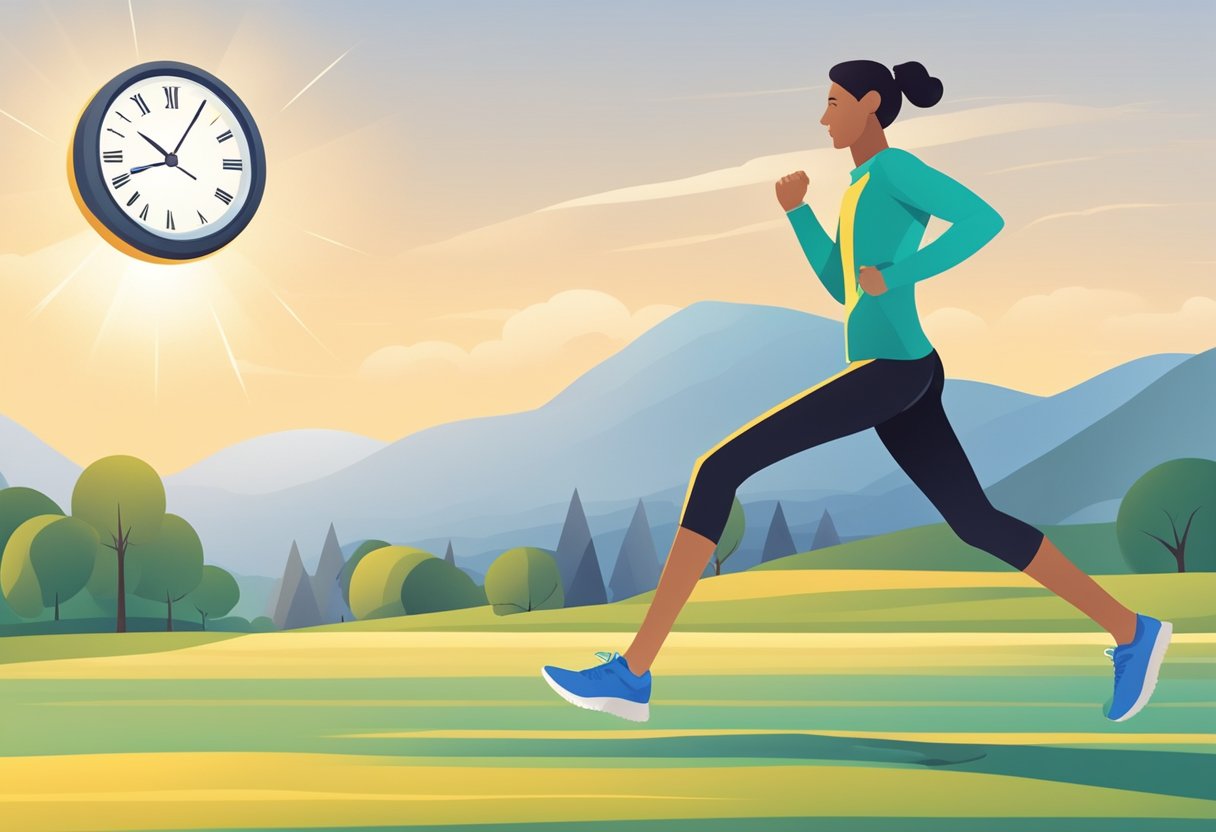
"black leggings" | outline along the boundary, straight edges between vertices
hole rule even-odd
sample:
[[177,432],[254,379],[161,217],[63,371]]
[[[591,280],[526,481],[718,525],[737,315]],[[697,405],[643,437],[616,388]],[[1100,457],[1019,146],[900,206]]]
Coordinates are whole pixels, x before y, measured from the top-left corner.
[[1042,531],[992,507],[944,412],[941,399],[945,376],[940,358],[935,350],[922,358],[910,360],[879,358],[854,361],[844,370],[790,398],[738,429],[695,462],[679,525],[716,542],[722,535],[737,488],[754,473],[798,452],[872,427],[901,468],[929,499],[957,535],[967,544],[991,553],[1017,569],[1025,570],[1045,538]]

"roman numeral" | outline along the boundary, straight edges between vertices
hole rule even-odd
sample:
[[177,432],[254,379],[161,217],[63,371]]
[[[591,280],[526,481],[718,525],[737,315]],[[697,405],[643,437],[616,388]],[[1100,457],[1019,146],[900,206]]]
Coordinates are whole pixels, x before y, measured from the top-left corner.
[[166,226],[166,230],[175,230],[175,226],[172,211],[167,209]]
[[232,195],[222,189],[216,188],[215,196],[226,204],[230,204],[233,198]]
[[140,214],[140,219],[146,221],[148,217],[149,205],[145,204]]
[[205,216],[201,214],[201,211],[197,211],[198,216],[200,220],[200,224],[207,224],[208,221]]
[[127,202],[126,205],[129,207],[133,205],[137,201],[141,195],[137,190]]
[[180,87],[176,86],[165,86],[163,88],[166,98],[165,109],[178,109]]
[[123,173],[115,177],[112,180],[113,187],[116,189],[120,188],[129,181],[130,177],[129,173]]
[[130,100],[134,101],[141,111],[141,115],[146,115],[150,112],[150,108],[147,105],[141,94],[137,94],[130,97]]
[[122,163],[123,159],[123,151],[119,150],[120,151],[109,151],[103,152],[103,161],[107,163]]
[[223,170],[234,170],[239,171],[243,169],[243,163],[241,159],[223,159]]
[[116,112],[116,115],[129,123],[131,123],[130,119],[120,112]]
[[125,138],[125,135],[112,128],[107,128],[107,130],[122,138]]
[[231,130],[228,130],[218,136],[217,141],[221,143],[230,139],[234,137]]

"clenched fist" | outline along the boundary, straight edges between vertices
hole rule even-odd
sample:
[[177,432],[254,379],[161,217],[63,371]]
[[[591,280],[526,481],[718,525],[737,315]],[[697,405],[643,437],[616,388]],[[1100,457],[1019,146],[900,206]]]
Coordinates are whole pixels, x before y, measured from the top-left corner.
[[806,173],[801,170],[783,177],[775,183],[776,196],[783,209],[788,211],[798,206],[804,199],[809,183],[809,179]]

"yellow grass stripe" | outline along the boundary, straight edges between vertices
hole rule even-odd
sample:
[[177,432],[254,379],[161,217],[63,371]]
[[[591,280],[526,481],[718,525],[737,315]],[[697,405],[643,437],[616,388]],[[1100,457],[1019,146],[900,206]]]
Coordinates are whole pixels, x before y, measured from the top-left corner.
[[1210,801],[992,774],[913,768],[820,765],[752,766],[645,768],[514,768],[468,765],[463,767],[408,765],[384,756],[265,753],[186,753],[102,754],[0,758],[0,813],[6,828],[30,832],[86,828],[92,830],[211,829],[262,827],[301,829],[318,826],[396,826],[407,816],[410,824],[523,823],[596,818],[602,822],[635,818],[788,817],[792,816],[987,817],[1216,817],[1216,806]]
[[1026,732],[884,732],[841,730],[760,728],[756,729],[736,728],[732,729],[623,729],[601,730],[551,729],[463,729],[421,730],[337,735],[342,738],[544,739],[587,739],[602,740],[769,734],[795,734],[940,743],[1043,745],[1066,744],[1216,744],[1216,734],[1204,733]]

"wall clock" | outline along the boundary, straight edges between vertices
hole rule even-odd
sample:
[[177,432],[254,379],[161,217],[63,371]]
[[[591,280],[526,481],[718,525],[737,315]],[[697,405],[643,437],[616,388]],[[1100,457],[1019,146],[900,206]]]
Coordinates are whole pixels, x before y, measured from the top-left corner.
[[174,263],[205,257],[233,241],[249,223],[261,202],[266,176],[265,152],[259,131],[247,108],[228,86],[204,70],[181,62],[161,61],[137,65],[104,84],[83,109],[68,151],[68,176],[76,202],[87,220],[104,238],[121,251],[151,262]]

